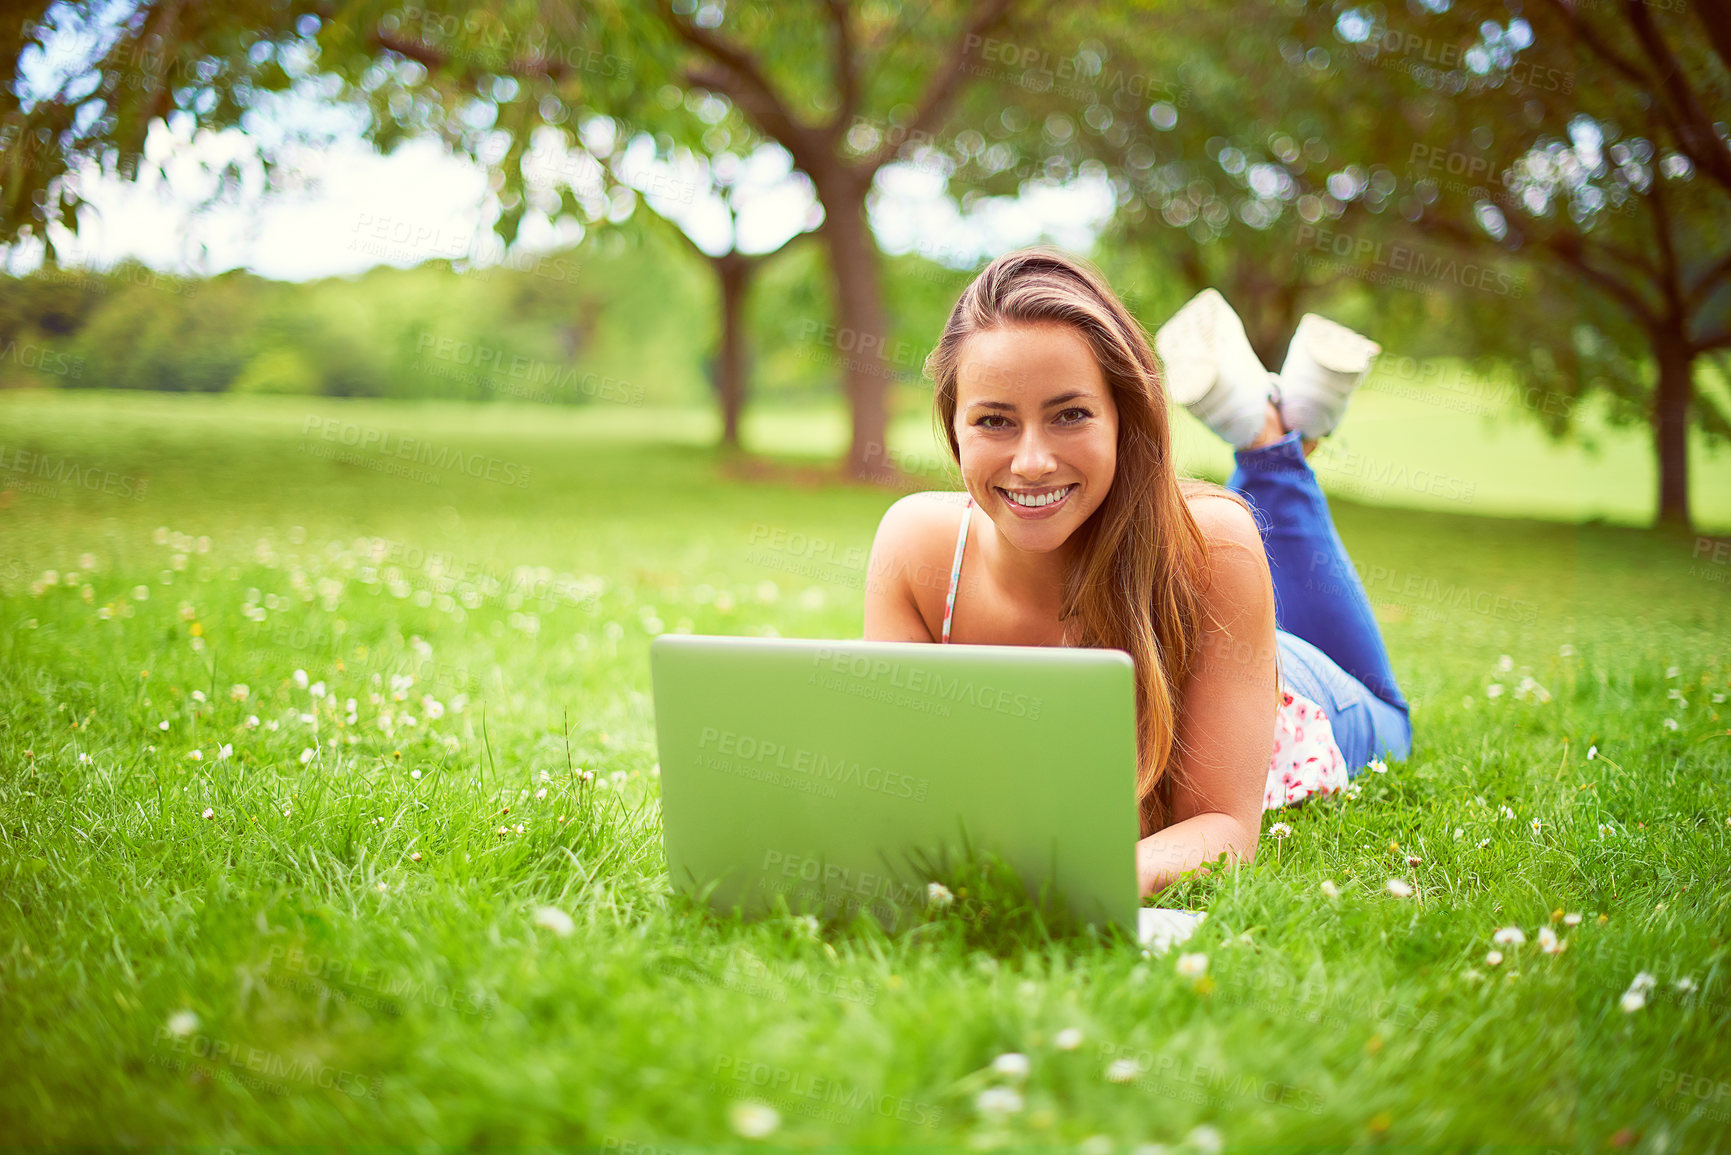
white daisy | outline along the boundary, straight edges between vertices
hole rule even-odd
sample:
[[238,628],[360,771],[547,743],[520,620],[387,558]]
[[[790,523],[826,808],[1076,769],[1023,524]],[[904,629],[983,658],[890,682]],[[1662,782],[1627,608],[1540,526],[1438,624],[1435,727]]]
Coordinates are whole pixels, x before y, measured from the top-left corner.
[[1185,1142],[1204,1155],[1219,1155],[1224,1146],[1223,1138],[1217,1129],[1204,1123],[1192,1129],[1185,1137]]
[[780,1125],[780,1115],[772,1106],[753,1100],[734,1102],[729,1109],[729,1124],[736,1133],[748,1139],[761,1139],[774,1132]]
[[1025,1054],[1014,1052],[999,1054],[992,1063],[992,1069],[998,1073],[1012,1079],[1025,1079],[1030,1072],[1030,1061]]
[[954,895],[945,885],[939,882],[933,881],[927,885],[928,904],[939,907],[947,907],[954,901]]
[[1023,1100],[1021,1094],[1013,1088],[1005,1087],[991,1087],[982,1091],[976,1096],[975,1103],[976,1110],[983,1116],[998,1118],[1018,1113],[1023,1109]]
[[1209,959],[1207,953],[1184,953],[1179,956],[1176,963],[1176,973],[1182,977],[1193,978],[1198,978],[1204,975],[1207,970]]
[[1130,1082],[1136,1078],[1139,1068],[1134,1060],[1126,1058],[1119,1058],[1109,1064],[1105,1072],[1105,1078],[1111,1082],[1121,1084]]
[[1521,945],[1525,943],[1526,938],[1523,932],[1519,927],[1510,925],[1500,928],[1493,935],[1493,942],[1498,945]]
[[1412,886],[1403,880],[1390,878],[1385,884],[1387,892],[1396,897],[1410,897],[1413,892]]
[[[567,937],[575,931],[574,921],[570,915],[557,907],[549,906],[541,906],[536,908],[532,918],[533,924],[550,929],[557,937]],[[412,857],[418,861],[420,857],[418,853]]]
[[1054,1038],[1054,1044],[1059,1050],[1070,1051],[1077,1049],[1083,1041],[1083,1034],[1080,1029],[1072,1027],[1060,1030]]

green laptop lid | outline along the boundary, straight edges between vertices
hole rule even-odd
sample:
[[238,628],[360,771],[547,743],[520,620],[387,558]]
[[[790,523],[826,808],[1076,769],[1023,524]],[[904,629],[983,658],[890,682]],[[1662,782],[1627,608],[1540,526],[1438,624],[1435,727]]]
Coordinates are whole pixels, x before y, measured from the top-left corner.
[[669,634],[654,639],[651,651],[666,853],[674,887],[726,912],[737,906],[749,917],[769,912],[781,895],[790,909],[834,916],[866,908],[886,927],[897,927],[927,901],[928,865],[973,848],[1002,856],[1034,896],[1044,887],[1073,920],[1137,928],[1134,696],[1132,660],[1118,650],[717,637]]

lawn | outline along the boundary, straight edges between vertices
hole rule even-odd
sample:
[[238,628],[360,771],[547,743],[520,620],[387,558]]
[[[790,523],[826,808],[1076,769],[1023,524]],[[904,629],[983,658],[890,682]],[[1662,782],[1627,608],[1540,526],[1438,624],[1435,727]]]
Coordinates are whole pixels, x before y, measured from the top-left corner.
[[[858,637],[864,551],[893,492],[831,483],[791,467],[757,476],[703,447],[703,414],[89,394],[0,396],[0,767],[0,1118],[14,1143],[577,1144],[615,1152],[840,1144],[952,1149],[1059,1145],[1094,1152],[1342,1143],[1680,1152],[1731,1150],[1731,976],[1726,965],[1731,851],[1731,555],[1708,539],[1337,501],[1337,522],[1368,583],[1416,721],[1415,755],[1342,795],[1264,817],[1291,827],[1245,870],[1180,884],[1157,901],[1210,912],[1178,962],[1108,935],[1041,936],[1012,908],[982,919],[942,913],[910,933],[785,919],[743,925],[689,911],[666,896],[647,648],[659,631]],[[465,463],[412,467],[389,455],[405,437]],[[1475,470],[1502,451],[1475,442],[1456,458]]]

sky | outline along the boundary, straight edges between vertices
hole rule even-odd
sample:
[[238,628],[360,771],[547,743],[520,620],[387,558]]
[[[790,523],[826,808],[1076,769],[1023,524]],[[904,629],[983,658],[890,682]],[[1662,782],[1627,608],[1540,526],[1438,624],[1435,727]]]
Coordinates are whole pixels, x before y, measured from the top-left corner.
[[[570,246],[582,240],[583,228],[570,220],[557,227],[533,211],[524,219],[514,253],[506,254],[489,227],[497,212],[485,168],[431,140],[411,141],[386,158],[361,139],[362,113],[324,100],[310,74],[285,93],[265,94],[247,119],[253,138],[238,130],[194,133],[187,113],[151,125],[139,181],[126,183],[88,167],[76,177],[86,203],[76,235],[50,226],[61,263],[102,269],[129,257],[165,273],[199,276],[240,268],[274,279],[297,281],[446,258],[485,268],[505,258]],[[918,165],[894,164],[881,170],[867,211],[881,247],[892,255],[915,250],[957,268],[1042,239],[1085,253],[1115,208],[1112,190],[1103,178],[1029,187],[1020,197],[987,199],[965,216],[946,192],[941,174]],[[675,171],[653,160],[653,146],[644,138],[626,152],[628,178],[662,214],[677,221],[702,249],[718,254],[735,241],[744,252],[767,251],[822,220],[809,183],[779,146],[769,146],[736,162],[737,229],[702,171]],[[90,66],[115,34],[126,4],[89,9],[55,6],[53,37],[20,55],[20,76],[24,93],[78,92],[96,87]],[[547,182],[572,182],[594,210],[617,217],[643,207],[603,199],[599,181],[547,135],[528,142]],[[38,241],[0,252],[0,267],[21,274],[40,264],[43,245]],[[268,189],[255,153],[261,145],[290,159],[275,188]],[[231,162],[242,173],[237,196],[211,204],[218,183],[211,174]],[[294,145],[297,132],[327,141],[320,147]]]
[[[469,259],[477,267],[498,263],[505,255],[493,234],[485,169],[429,140],[409,142],[387,158],[353,135],[295,156],[284,188],[267,190],[245,135],[177,132],[158,122],[147,141],[146,158],[162,165],[163,175],[149,164],[136,184],[85,174],[80,185],[87,203],[77,236],[54,232],[63,264],[103,268],[130,256],[162,272],[204,276],[240,267],[269,278],[294,281],[358,273],[378,265],[411,266],[432,258]],[[1112,210],[1112,192],[1104,181],[1076,180],[1064,186],[1031,188],[1018,198],[989,198],[966,216],[946,193],[940,173],[900,163],[880,171],[869,219],[884,251],[915,251],[960,268],[1014,247],[1045,239],[1085,253]],[[740,162],[738,245],[748,252],[768,249],[822,219],[807,179],[790,171],[785,152],[773,147]],[[658,168],[646,160],[627,170],[660,211],[678,221],[700,246],[714,253],[726,248],[731,232],[725,207],[713,195],[655,196],[655,188],[691,189],[690,174]],[[515,256],[579,242],[582,228],[569,221],[560,230],[533,212],[524,222]],[[233,160],[244,175],[234,202],[200,207],[216,188],[207,170]],[[10,272],[24,272],[39,262],[41,252],[20,249],[7,260]],[[556,166],[549,179],[573,174]]]

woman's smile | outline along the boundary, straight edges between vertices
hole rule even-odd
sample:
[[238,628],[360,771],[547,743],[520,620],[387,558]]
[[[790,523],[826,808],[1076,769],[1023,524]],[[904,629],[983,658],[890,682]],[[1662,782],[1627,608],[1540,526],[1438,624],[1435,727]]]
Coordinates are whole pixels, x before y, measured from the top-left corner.
[[1069,498],[1080,486],[1075,483],[1064,485],[1033,489],[994,487],[1005,499],[1007,505],[1020,519],[1037,520],[1055,516],[1067,503]]

